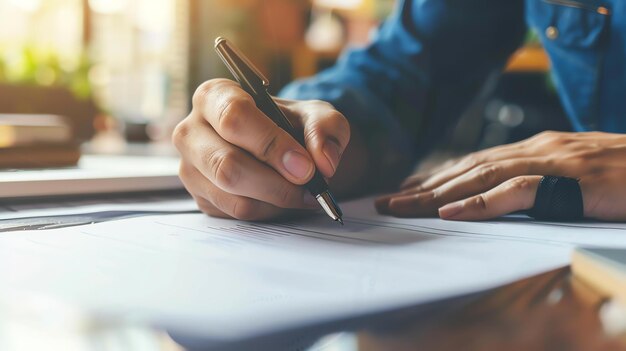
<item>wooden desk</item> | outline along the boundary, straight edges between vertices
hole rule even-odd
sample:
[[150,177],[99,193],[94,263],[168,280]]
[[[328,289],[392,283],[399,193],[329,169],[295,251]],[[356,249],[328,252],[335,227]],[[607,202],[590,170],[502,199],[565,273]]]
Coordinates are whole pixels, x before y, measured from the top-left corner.
[[571,276],[569,268],[548,273],[503,287],[456,311],[450,311],[431,323],[409,326],[400,332],[386,335],[363,332],[358,335],[359,351],[390,350],[396,351],[413,350],[559,350],[626,350],[626,338],[617,336],[609,336],[604,331],[599,312],[603,302],[603,298]]

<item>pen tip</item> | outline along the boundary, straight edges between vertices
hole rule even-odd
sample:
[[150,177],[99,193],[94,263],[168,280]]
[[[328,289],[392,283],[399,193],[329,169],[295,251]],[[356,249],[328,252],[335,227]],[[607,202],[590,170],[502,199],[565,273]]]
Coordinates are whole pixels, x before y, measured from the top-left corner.
[[344,222],[342,218],[338,218],[337,220],[343,227],[344,223]]

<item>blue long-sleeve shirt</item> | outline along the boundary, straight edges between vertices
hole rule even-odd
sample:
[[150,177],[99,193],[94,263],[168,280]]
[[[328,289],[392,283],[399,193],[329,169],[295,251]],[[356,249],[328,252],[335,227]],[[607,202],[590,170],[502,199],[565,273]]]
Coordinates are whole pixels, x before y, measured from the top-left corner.
[[626,132],[626,1],[615,0],[401,0],[394,14],[379,28],[370,45],[362,49],[348,50],[333,67],[309,79],[292,83],[281,92],[282,97],[297,99],[318,99],[330,102],[365,136],[375,169],[379,170],[382,177],[391,177],[383,171],[392,169],[397,177],[412,167],[414,161],[441,137],[446,126],[455,121],[478,93],[491,73],[504,66],[508,58],[520,45],[529,25],[537,30],[551,59],[554,77],[562,102],[575,131],[597,130]]

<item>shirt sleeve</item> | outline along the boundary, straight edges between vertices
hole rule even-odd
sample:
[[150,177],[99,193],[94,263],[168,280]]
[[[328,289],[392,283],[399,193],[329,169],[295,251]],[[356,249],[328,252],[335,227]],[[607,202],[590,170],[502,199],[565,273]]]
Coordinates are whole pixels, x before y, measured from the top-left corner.
[[510,55],[520,44],[526,31],[524,19],[523,0],[401,0],[394,14],[384,22],[373,37],[371,44],[364,48],[347,50],[334,66],[311,78],[290,83],[281,93],[282,97],[294,99],[316,99],[328,101],[347,117],[365,138],[371,159],[370,164],[376,176],[397,181],[413,168],[415,161],[440,139],[450,124],[455,121],[481,89],[490,73],[503,66]]

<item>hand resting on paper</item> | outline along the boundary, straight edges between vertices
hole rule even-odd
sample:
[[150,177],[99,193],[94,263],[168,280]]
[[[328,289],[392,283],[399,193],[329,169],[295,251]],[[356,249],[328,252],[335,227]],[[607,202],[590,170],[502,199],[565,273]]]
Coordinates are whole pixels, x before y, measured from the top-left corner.
[[533,206],[539,181],[543,175],[562,176],[579,179],[583,198],[583,211],[586,218],[620,221],[626,220],[626,135],[595,132],[576,133],[544,132],[526,140],[473,153],[461,159],[448,162],[428,174],[418,173],[406,179],[398,193],[387,195],[376,200],[378,212],[403,217],[439,216],[445,219],[458,220],[481,220],[493,218],[516,211],[529,209]]

